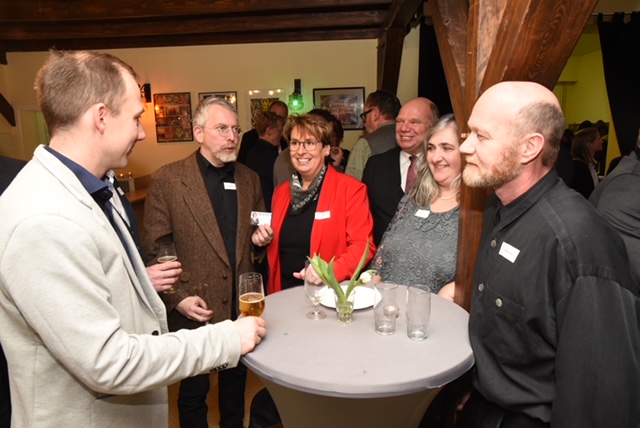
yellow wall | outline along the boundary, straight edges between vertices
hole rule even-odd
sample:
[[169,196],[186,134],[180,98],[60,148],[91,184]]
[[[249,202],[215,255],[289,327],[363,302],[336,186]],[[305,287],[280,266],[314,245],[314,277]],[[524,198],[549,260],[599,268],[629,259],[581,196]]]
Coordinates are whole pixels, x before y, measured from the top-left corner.
[[580,123],[585,120],[589,120],[593,123],[602,120],[610,124],[609,128],[607,156],[606,166],[611,159],[620,155],[617,139],[611,117],[602,61],[602,54],[599,50],[584,55],[571,57],[560,78],[554,92],[562,102],[567,124]]
[[[377,51],[377,39],[340,41],[252,44],[107,50],[133,66],[140,76],[140,83],[151,83],[152,93],[191,92],[192,110],[197,104],[198,92],[236,91],[238,95],[238,108],[241,128],[250,129],[246,92],[251,89],[284,88],[286,96],[293,91],[294,79],[301,78],[305,112],[313,107],[313,88],[364,86],[366,94],[376,89]],[[37,71],[47,57],[47,52],[31,53],[8,53],[8,66],[0,66],[0,89],[17,111],[18,118],[27,116],[37,110],[33,82]],[[197,148],[197,142],[157,144],[152,102],[141,120],[148,138],[139,143],[131,156],[128,168],[122,172],[130,171],[137,175],[147,175],[164,164],[185,157]],[[403,103],[417,95],[419,30],[415,29],[406,37],[398,93]],[[30,159],[34,142],[21,140],[31,138],[31,132],[22,133],[20,126],[12,128],[0,117],[0,154]],[[350,149],[362,131],[346,131],[343,146]],[[6,79],[6,86],[2,86],[3,73]]]

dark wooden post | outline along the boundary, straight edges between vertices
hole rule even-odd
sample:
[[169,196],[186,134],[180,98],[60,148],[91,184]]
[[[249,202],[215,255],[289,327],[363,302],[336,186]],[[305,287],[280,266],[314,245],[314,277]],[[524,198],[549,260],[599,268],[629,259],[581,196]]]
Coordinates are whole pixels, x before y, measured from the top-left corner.
[[[482,91],[496,83],[507,80],[525,80],[534,81],[552,89],[565,66],[598,0],[486,0],[430,0],[429,3],[455,115],[463,133],[468,131],[466,124],[474,104]],[[456,302],[468,310],[470,306],[471,289],[483,218],[483,212],[488,190],[463,187],[461,194],[461,208],[456,287]]]

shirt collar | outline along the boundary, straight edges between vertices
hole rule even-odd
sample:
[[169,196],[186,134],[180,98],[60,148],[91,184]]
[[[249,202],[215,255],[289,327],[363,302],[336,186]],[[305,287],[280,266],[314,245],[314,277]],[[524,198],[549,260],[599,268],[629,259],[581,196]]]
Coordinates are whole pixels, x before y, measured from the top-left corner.
[[233,176],[234,172],[234,162],[227,163],[220,167],[216,167],[213,165],[202,155],[201,150],[198,150],[196,154],[196,160],[204,177],[208,172],[212,173],[216,176],[220,177],[224,177]]
[[556,170],[552,170],[548,173],[526,192],[508,205],[502,205],[498,198],[494,195],[498,203],[494,224],[499,226],[502,229],[510,224],[521,216],[540,200],[547,191],[558,184],[558,176]]
[[[43,147],[74,173],[84,188],[94,199],[97,197],[102,200],[110,200],[111,194],[106,183],[91,173],[86,169],[80,165],[48,146]],[[105,189],[108,194],[104,193]]]
[[[400,151],[401,155],[401,162],[404,163],[409,163],[410,161],[410,154],[402,150]],[[419,160],[422,156],[422,152],[415,156],[419,157],[418,158]]]

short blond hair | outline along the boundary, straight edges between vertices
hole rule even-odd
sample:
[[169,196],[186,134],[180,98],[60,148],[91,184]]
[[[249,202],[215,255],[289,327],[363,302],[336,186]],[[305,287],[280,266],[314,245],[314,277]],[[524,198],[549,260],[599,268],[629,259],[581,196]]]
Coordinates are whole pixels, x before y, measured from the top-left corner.
[[52,50],[47,60],[38,72],[35,82],[35,88],[39,106],[52,136],[59,130],[70,127],[75,124],[79,117],[93,105],[97,103],[104,103],[109,110],[116,116],[120,113],[120,108],[126,97],[126,86],[122,73],[129,73],[136,81],[138,77],[133,68],[118,58],[109,54],[90,51],[62,51]]

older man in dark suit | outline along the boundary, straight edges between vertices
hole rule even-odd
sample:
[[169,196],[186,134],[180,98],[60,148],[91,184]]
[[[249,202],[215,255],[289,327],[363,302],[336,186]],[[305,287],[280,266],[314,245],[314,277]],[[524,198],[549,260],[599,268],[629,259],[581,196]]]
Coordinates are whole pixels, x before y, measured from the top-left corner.
[[[170,329],[196,328],[207,322],[214,322],[237,317],[236,278],[243,273],[255,270],[251,252],[251,212],[265,210],[259,177],[247,167],[235,162],[239,133],[237,112],[225,101],[210,96],[199,105],[194,116],[194,136],[201,146],[198,151],[184,159],[165,166],[152,175],[146,204],[143,240],[149,259],[153,259],[160,243],[173,240],[183,271],[174,293],[164,293],[163,298],[167,306]],[[240,364],[237,368],[218,372],[220,427],[239,428],[243,427],[246,368]],[[178,403],[181,427],[186,428],[208,427],[206,398],[209,391],[209,375],[201,375],[181,381]],[[208,284],[207,290],[196,293],[196,286],[202,283]]]
[[438,119],[439,113],[435,104],[427,98],[416,98],[409,101],[401,108],[396,120],[396,141],[399,146],[381,154],[370,157],[366,165],[363,175],[362,180],[367,186],[371,210],[374,220],[374,239],[376,246],[380,244],[384,233],[395,213],[399,202],[411,186],[415,173],[416,164],[423,152],[423,145],[426,140],[428,132]]
[[[10,392],[7,365],[6,358],[0,345],[0,428],[9,428],[11,421],[11,409]],[[2,156],[0,156],[0,196],[4,191],[26,163],[25,161]]]

